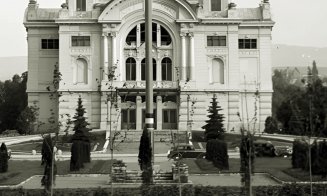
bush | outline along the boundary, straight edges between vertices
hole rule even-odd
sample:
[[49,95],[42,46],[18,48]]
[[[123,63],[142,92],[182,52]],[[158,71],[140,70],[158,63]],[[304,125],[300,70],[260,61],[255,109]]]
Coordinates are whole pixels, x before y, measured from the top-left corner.
[[269,133],[274,133],[278,131],[278,127],[277,122],[273,117],[269,116],[268,116],[265,121],[265,127],[264,132]]
[[10,157],[8,154],[7,148],[5,144],[6,143],[2,143],[1,147],[0,148],[0,172],[3,173],[8,171],[8,161]]
[[228,157],[227,148],[227,143],[224,141],[216,139],[212,139],[207,142],[206,149],[206,159],[212,161],[215,166],[220,169],[229,169]]

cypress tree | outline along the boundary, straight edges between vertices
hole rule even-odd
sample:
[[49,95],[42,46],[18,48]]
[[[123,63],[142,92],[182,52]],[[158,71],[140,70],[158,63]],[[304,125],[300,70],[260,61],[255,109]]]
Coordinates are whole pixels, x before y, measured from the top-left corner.
[[211,139],[218,139],[222,140],[224,135],[223,136],[224,132],[223,125],[224,118],[223,114],[219,114],[219,110],[220,112],[222,110],[217,101],[216,95],[214,95],[212,99],[211,105],[208,110],[209,113],[208,118],[209,116],[209,120],[205,120],[207,124],[202,127],[202,129],[205,129],[205,137],[207,141]]
[[75,116],[72,118],[76,119],[72,122],[74,122],[74,130],[75,132],[72,137],[71,157],[70,168],[71,171],[77,171],[81,168],[82,168],[84,163],[90,162],[90,140],[88,136],[90,130],[86,127],[90,124],[86,121],[86,117],[84,117],[85,112],[86,113],[85,109],[82,104],[82,100],[80,96],[78,99],[78,107],[77,107]]
[[142,177],[143,183],[145,183],[147,184],[151,182],[152,176],[152,169],[151,160],[152,152],[150,136],[148,132],[147,128],[144,127],[142,135],[140,141],[139,151],[138,160],[140,167],[140,168],[142,171]]
[[8,154],[8,151],[6,146],[5,143],[2,143],[0,149],[0,172],[3,173],[8,171],[8,161],[10,157]]
[[[57,172],[56,167],[56,163],[52,164],[53,160],[53,150],[54,146],[50,135],[48,135],[43,139],[42,152],[42,164],[45,164],[44,170],[44,174],[41,180],[41,185],[44,186],[46,191],[49,191],[51,188],[52,184],[52,180],[55,181],[55,176]],[[52,166],[53,167],[53,174],[52,172]]]

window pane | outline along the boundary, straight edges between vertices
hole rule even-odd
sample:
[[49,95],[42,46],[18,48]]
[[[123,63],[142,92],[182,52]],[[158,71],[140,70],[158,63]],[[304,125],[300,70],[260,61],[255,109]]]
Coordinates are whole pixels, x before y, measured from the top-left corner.
[[170,110],[170,123],[176,123],[176,110]]
[[90,37],[88,36],[84,36],[84,45],[82,46],[90,46]]
[[251,39],[251,47],[252,49],[256,49],[257,47],[257,40],[255,39]]
[[122,114],[121,112],[122,116],[122,121],[123,123],[127,123],[128,121],[128,115],[127,110],[122,110]]
[[156,81],[156,61],[157,60],[153,59],[153,81]]
[[165,123],[169,123],[169,119],[168,112],[167,110],[163,110],[163,122]]
[[133,63],[131,65],[131,77],[134,82],[136,79],[136,65],[137,64]]
[[59,39],[55,39],[54,46],[55,49],[59,49]]
[[145,80],[145,60],[144,58],[141,62],[141,80]]
[[54,49],[54,40],[52,39],[48,39],[48,49]]
[[219,46],[226,46],[226,36],[219,36]]
[[221,0],[211,0],[211,11],[221,11]]
[[129,121],[131,123],[136,123],[136,112],[133,108],[132,111],[130,108],[129,113],[130,114],[129,118],[130,116]]
[[47,44],[47,39],[42,39],[41,41],[42,49],[48,49]]
[[86,0],[75,0],[77,1],[76,6],[76,10],[79,11],[86,11]]
[[244,47],[246,49],[250,49],[251,48],[250,39],[245,39],[244,42],[245,42]]

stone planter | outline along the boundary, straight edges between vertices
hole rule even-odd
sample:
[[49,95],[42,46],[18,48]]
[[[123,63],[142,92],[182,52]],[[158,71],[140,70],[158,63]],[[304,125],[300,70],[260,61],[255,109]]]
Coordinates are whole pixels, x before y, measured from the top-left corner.
[[176,163],[178,162],[174,163],[173,162],[172,167],[173,179],[174,181],[179,182],[179,179],[178,179],[180,176],[180,182],[183,183],[188,183],[188,166],[186,164],[182,163]]

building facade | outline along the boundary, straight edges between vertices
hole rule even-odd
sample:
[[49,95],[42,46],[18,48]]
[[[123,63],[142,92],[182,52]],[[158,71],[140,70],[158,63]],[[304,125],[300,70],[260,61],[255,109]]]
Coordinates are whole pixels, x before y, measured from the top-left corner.
[[[228,4],[228,0],[153,0],[153,47],[152,51],[153,61],[155,129],[159,131],[170,130],[200,130],[207,118],[207,110],[213,96],[217,97],[225,118],[224,124],[226,131],[237,130],[243,125],[254,130],[263,130],[266,117],[271,115],[272,82],[271,77],[271,31],[274,24],[271,18],[269,1],[265,0],[256,8],[238,8],[232,3]],[[46,129],[50,120],[64,122],[74,115],[78,96],[82,97],[90,126],[95,129],[139,131],[143,129],[145,110],[145,36],[144,0],[68,0],[58,9],[41,9],[35,0],[30,0],[25,13],[24,24],[27,30],[28,46],[28,97],[29,105],[38,108],[38,129]],[[53,97],[54,93],[60,94],[59,98]],[[61,73],[60,79],[55,75]],[[58,81],[58,86],[54,85]]]

